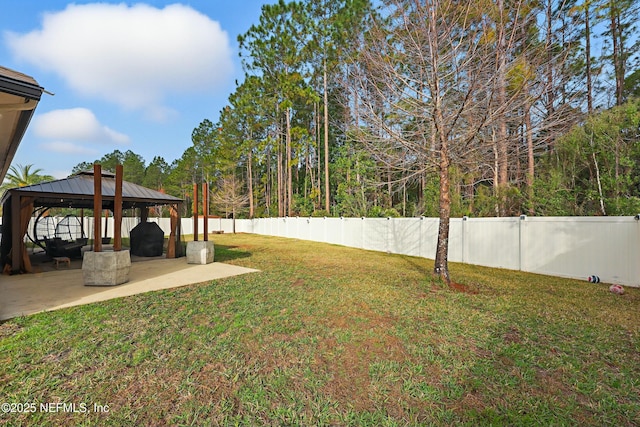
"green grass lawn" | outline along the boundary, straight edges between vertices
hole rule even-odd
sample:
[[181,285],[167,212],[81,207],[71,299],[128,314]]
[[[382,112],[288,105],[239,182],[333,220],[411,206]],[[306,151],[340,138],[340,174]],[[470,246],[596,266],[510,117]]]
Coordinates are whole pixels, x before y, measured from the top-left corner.
[[[381,426],[432,425],[601,425],[624,426],[640,425],[640,290],[627,288],[624,296],[609,294],[607,285],[470,266],[451,264],[452,277],[466,292],[448,288],[431,278],[432,261],[316,243],[249,235],[215,235],[216,260],[259,269],[259,273],[14,319],[0,325],[0,403],[12,403],[8,413],[0,413],[0,425],[358,425]],[[55,402],[76,407],[47,405]]]

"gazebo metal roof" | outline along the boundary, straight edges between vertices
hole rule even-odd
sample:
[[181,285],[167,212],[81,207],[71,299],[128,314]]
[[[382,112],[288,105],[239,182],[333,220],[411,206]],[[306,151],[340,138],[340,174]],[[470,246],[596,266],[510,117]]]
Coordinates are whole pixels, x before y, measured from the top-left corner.
[[[93,171],[84,171],[63,179],[10,189],[6,193],[2,200],[3,205],[8,197],[18,194],[22,197],[34,197],[34,207],[57,207],[80,208],[93,208],[94,185],[93,180]],[[124,181],[122,190],[123,204],[124,209],[183,203],[182,199],[132,183]],[[104,209],[112,209],[115,197],[115,174],[103,170],[102,175],[102,196]]]

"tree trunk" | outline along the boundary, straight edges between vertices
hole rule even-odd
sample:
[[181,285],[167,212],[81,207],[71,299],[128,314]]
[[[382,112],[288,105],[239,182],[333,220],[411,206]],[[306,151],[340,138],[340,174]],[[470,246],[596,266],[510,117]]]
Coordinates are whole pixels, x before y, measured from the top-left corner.
[[317,147],[317,153],[316,157],[317,167],[317,204],[318,210],[322,205],[322,187],[321,180],[322,174],[321,167],[322,163],[320,159],[321,157],[320,131],[320,125],[319,104],[317,103],[315,104],[316,112],[316,134],[315,132]]
[[252,164],[252,151],[253,150],[249,149],[248,156],[248,172],[247,170],[248,179],[249,213],[249,218],[254,218],[254,206],[253,187]]
[[287,185],[287,197],[286,210],[285,215],[290,216],[292,212],[292,163],[291,120],[290,116],[291,112],[290,107],[286,111],[286,163]]
[[434,268],[434,274],[438,276],[448,285],[450,284],[450,277],[448,267],[448,249],[449,229],[451,204],[450,197],[450,184],[449,169],[450,163],[446,143],[441,149],[439,167],[440,184],[439,185],[439,223],[437,244]]
[[495,202],[496,200],[495,209],[495,213],[496,217],[500,217],[500,208],[499,197],[500,193],[499,180],[499,158],[498,147],[496,139],[496,134],[495,130],[492,130],[492,136],[493,166],[493,183]]
[[534,183],[535,169],[534,156],[533,133],[531,119],[531,114],[530,110],[531,108],[528,104],[525,108],[525,116],[524,118],[526,129],[527,157],[527,167],[526,182],[528,199],[529,209],[529,214],[534,215],[534,209],[533,205],[534,201]]
[[264,190],[265,192],[265,206],[268,216],[271,216],[271,212],[270,210],[272,193],[271,188],[272,184],[271,159],[271,150],[269,145],[267,145],[266,152],[266,181]]
[[621,31],[619,23],[619,13],[613,1],[610,4],[610,15],[611,21],[610,25],[612,44],[612,60],[614,65],[614,69],[616,85],[616,105],[622,105],[623,101],[624,73],[624,64],[623,57],[621,53],[621,40],[620,33]]
[[390,166],[388,166],[387,169],[387,188],[388,198],[387,205],[386,207],[390,209],[393,205],[393,199],[392,182],[392,178]]
[[279,135],[278,139],[277,156],[277,189],[278,211],[278,217],[284,217],[283,192],[283,187],[282,156],[281,141]]
[[586,72],[587,96],[587,106],[588,112],[590,115],[593,111],[593,100],[592,77],[591,54],[591,39],[590,16],[590,3],[588,0],[585,5],[585,50]]
[[599,166],[597,160],[595,152],[593,152],[592,155],[596,172],[596,179],[598,188],[600,208],[603,216],[606,216],[606,212],[604,204],[604,199],[602,187],[601,182]]
[[233,234],[236,234],[236,219],[235,208],[235,204],[232,208],[232,217],[233,215],[232,224],[232,230]]
[[328,213],[330,209],[330,193],[329,170],[329,133],[328,110],[328,96],[327,71],[326,56],[323,60],[323,75],[324,95],[323,99],[324,105],[324,146],[325,184],[325,209]]
[[284,217],[284,204],[283,195],[284,189],[283,175],[283,171],[282,134],[281,130],[282,126],[281,119],[279,113],[279,105],[276,105],[276,120],[277,162],[277,190],[278,212],[279,217]]
[[553,58],[553,23],[552,2],[551,0],[547,0],[545,11],[546,39],[546,44],[545,49],[547,53],[546,74],[546,84],[545,99],[547,114],[548,117],[553,116],[555,99],[553,69],[554,69]]
[[[504,113],[498,114],[497,152],[497,165],[498,169],[497,174],[498,181],[497,186],[499,198],[499,210],[500,216],[504,216],[506,212],[506,194],[504,190],[508,183],[508,160],[507,119]],[[497,105],[500,109],[504,108],[506,101],[506,49],[504,13],[504,4],[502,0],[498,0],[497,5],[500,16],[500,21],[496,23],[498,35],[496,54],[497,76]]]

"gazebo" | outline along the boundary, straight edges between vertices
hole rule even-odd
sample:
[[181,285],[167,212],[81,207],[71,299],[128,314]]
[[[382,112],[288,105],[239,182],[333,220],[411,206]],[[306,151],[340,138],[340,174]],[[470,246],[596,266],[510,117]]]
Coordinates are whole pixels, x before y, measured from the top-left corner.
[[[3,209],[2,226],[2,235],[0,245],[0,260],[4,270],[15,274],[21,271],[30,272],[31,268],[24,241],[28,226],[35,210],[46,208],[79,208],[94,209],[94,171],[84,171],[63,179],[26,186],[7,190],[1,201]],[[172,258],[183,255],[181,246],[176,243],[180,241],[179,213],[182,199],[132,183],[124,181],[122,185],[122,209],[138,209],[141,222],[147,222],[149,207],[162,205],[169,206],[171,214],[171,228],[166,258]],[[101,171],[102,210],[114,210],[116,182],[115,174],[105,171]]]

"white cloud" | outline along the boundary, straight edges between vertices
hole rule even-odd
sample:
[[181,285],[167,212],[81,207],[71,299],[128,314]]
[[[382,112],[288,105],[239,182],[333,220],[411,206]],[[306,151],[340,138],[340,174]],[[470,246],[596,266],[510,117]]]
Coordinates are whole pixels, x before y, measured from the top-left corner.
[[[57,147],[62,147],[60,141],[76,141],[86,143],[116,144],[120,145],[130,143],[130,138],[126,135],[118,132],[106,126],[101,124],[92,111],[85,108],[74,108],[72,109],[66,109],[56,110],[41,114],[35,117],[32,125],[32,129],[35,135],[39,137],[56,141]],[[49,147],[53,147],[53,143],[49,142]]]
[[233,69],[232,54],[227,33],[222,30],[219,23],[188,6],[175,4],[160,9],[144,4],[135,5],[94,3],[82,5],[70,4],[62,11],[44,14],[42,28],[25,34],[5,33],[6,42],[15,57],[59,74],[69,86],[81,94],[101,98],[127,108],[144,110],[148,116],[156,116],[158,111],[169,111],[162,103],[170,95],[208,91],[228,82]]
[[65,154],[76,155],[95,155],[99,153],[99,151],[89,148],[85,146],[69,142],[63,141],[54,141],[50,142],[44,142],[38,145],[40,148],[46,151]]

